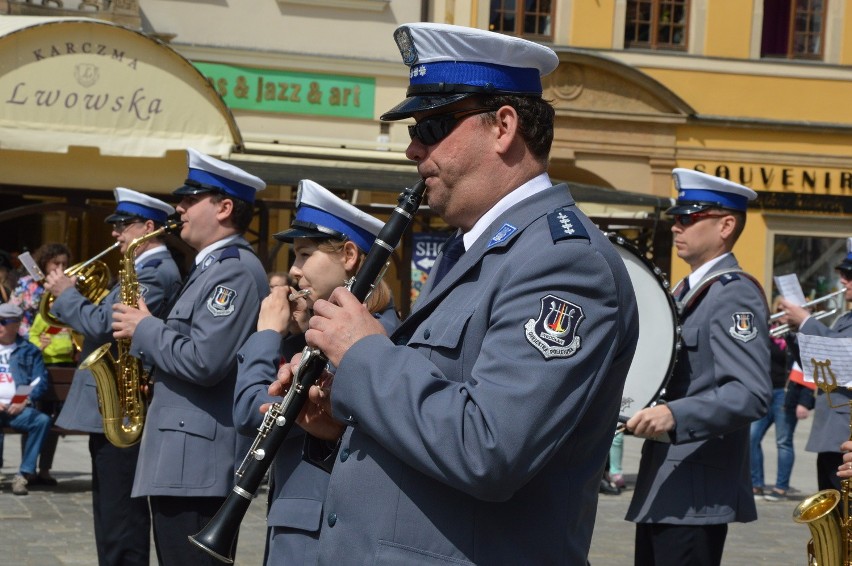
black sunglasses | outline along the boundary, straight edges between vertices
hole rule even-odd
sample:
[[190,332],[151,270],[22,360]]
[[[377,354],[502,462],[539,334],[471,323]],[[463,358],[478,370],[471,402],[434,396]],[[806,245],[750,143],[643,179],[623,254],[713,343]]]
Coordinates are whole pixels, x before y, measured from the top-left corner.
[[7,326],[7,325],[20,322],[20,319],[16,318],[3,318],[5,319],[0,319],[0,326]]
[[128,227],[135,224],[143,222],[142,220],[136,219],[132,219],[130,220],[120,221],[113,223],[113,230],[117,233],[121,233]]
[[412,140],[416,138],[423,144],[429,146],[436,144],[449,135],[459,122],[465,118],[470,116],[494,111],[494,108],[474,108],[446,114],[432,115],[425,118],[413,125],[408,125],[408,131]]
[[703,219],[708,218],[719,218],[728,215],[726,214],[715,214],[711,212],[697,212],[690,214],[678,214],[674,215],[675,222],[685,227],[690,226]]
[[838,269],[840,276],[844,279],[848,281],[852,280],[852,269]]

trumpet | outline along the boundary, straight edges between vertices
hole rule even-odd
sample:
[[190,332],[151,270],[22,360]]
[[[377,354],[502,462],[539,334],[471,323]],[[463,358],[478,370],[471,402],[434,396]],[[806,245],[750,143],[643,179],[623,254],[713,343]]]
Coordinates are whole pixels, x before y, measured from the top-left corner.
[[[120,242],[116,242],[87,261],[73,265],[65,270],[64,274],[69,277],[77,277],[76,287],[80,293],[93,303],[97,304],[109,293],[107,286],[111,277],[109,267],[99,259],[121,245]],[[59,320],[50,313],[55,297],[51,292],[44,290],[39,305],[39,313],[50,325],[58,327],[68,327],[68,325]]]
[[[810,307],[833,300],[837,297],[846,293],[846,289],[840,289],[824,296],[805,303],[801,305],[804,309]],[[835,314],[840,310],[841,306],[836,306],[830,309],[818,311],[810,316],[818,320],[829,317]],[[771,329],[769,333],[771,337],[779,337],[784,335],[791,331],[791,327],[788,323]],[[770,324],[786,315],[782,312],[771,315],[769,319]]]

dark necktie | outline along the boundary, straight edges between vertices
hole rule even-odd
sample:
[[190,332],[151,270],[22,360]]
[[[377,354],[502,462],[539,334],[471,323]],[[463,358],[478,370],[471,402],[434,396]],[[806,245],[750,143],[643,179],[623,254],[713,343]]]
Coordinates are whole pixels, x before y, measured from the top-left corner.
[[690,288],[689,277],[685,277],[682,284],[677,299],[680,301],[684,299]]
[[458,260],[465,252],[463,239],[461,234],[456,234],[445,243],[442,253],[442,257],[434,276],[432,288],[435,288],[448,271],[455,265]]

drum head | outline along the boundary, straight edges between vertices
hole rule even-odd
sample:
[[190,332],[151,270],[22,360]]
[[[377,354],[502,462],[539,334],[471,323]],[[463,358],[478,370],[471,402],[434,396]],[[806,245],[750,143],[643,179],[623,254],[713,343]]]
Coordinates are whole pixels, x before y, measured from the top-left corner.
[[668,284],[656,268],[632,246],[622,239],[611,235],[611,239],[625,264],[636,294],[639,319],[639,338],[633,360],[627,376],[622,398],[619,420],[625,422],[637,412],[657,400],[661,391],[666,385],[673,369],[676,358],[679,335],[675,302],[668,289]]

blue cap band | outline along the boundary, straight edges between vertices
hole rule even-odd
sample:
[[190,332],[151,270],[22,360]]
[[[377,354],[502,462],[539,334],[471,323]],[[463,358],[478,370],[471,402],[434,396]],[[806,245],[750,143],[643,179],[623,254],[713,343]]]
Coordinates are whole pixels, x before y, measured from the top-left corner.
[[162,224],[165,224],[168,216],[164,211],[150,207],[145,206],[135,202],[123,201],[116,206],[116,212],[123,213],[144,218],[149,219]]
[[542,88],[540,76],[537,69],[511,67],[492,63],[470,62],[440,61],[413,65],[410,69],[410,86],[427,85],[434,84],[441,89],[435,92],[452,93],[451,85],[458,85],[482,87],[485,92],[499,91],[503,92],[533,94],[542,94]]
[[351,240],[364,252],[368,251],[372,245],[375,239],[375,235],[364,229],[356,225],[320,209],[309,207],[311,206],[303,205],[297,210],[295,220],[306,222],[330,229],[343,234]]
[[679,191],[677,202],[687,201],[710,202],[714,203],[723,208],[745,211],[747,209],[748,197],[726,192],[724,193],[709,190],[699,189],[688,189],[681,187]]
[[188,178],[197,182],[218,187],[226,194],[252,204],[255,199],[256,190],[253,188],[233,180],[203,170],[190,168],[188,172]]

